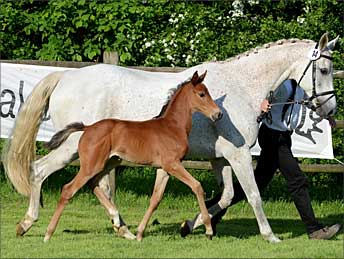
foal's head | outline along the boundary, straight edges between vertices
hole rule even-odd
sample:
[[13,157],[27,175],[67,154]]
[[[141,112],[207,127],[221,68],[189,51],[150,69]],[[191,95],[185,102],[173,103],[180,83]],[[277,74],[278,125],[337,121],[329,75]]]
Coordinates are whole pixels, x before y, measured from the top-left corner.
[[213,121],[216,121],[222,118],[222,113],[220,109],[214,101],[210,95],[208,90],[206,86],[202,83],[206,75],[207,71],[203,74],[200,76],[198,76],[198,72],[196,71],[193,76],[190,82],[191,85],[192,83],[192,93],[190,96],[189,102],[191,107],[192,111],[197,111],[202,113]]

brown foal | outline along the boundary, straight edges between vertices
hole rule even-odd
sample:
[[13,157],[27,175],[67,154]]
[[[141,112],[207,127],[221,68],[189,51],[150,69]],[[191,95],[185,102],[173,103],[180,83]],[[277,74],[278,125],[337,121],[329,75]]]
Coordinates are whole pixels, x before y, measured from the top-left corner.
[[[203,82],[207,72],[200,76],[196,71],[190,81],[184,83],[178,88],[160,113],[159,117],[145,121],[129,121],[113,119],[105,119],[88,126],[81,123],[74,123],[69,125],[64,129],[55,134],[48,144],[49,149],[55,149],[65,141],[73,132],[84,131],[80,139],[78,149],[80,160],[80,170],[73,180],[63,187],[58,205],[45,234],[44,241],[48,241],[54,232],[64,208],[68,202],[82,186],[89,182],[94,193],[108,212],[115,207],[98,186],[99,176],[109,158],[113,156],[140,164],[155,165],[160,167],[170,174],[174,176],[190,187],[197,197],[205,227],[207,237],[211,238],[213,234],[209,215],[204,202],[204,193],[201,184],[186,171],[181,162],[188,149],[188,137],[192,124],[192,113],[198,111],[215,121],[222,117],[222,113],[211,97]],[[138,239],[142,240],[143,229],[139,229]],[[148,214],[148,221],[153,211]]]

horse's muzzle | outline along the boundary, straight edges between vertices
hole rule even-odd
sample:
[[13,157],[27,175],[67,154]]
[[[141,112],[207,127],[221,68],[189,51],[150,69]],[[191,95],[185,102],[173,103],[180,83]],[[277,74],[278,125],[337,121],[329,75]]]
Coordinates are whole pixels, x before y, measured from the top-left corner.
[[220,111],[212,115],[212,120],[215,121],[215,122],[219,120],[223,117],[223,113]]

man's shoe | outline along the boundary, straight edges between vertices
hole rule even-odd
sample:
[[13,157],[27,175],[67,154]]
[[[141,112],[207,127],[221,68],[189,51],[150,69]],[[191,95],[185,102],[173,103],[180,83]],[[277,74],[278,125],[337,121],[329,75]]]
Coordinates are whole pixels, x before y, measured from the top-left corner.
[[191,221],[187,220],[185,221],[181,224],[180,231],[181,238],[182,237],[184,238],[192,232],[190,228],[189,223]]
[[330,239],[341,229],[341,225],[339,224],[335,224],[329,227],[325,227],[316,231],[313,232],[309,234],[309,239],[313,239],[324,240]]
[[[185,238],[188,235],[192,232],[192,222],[188,220],[185,220],[181,225],[180,229],[180,233],[181,237]],[[216,228],[216,223],[212,221],[211,222],[213,232],[213,236],[216,236],[217,233]]]

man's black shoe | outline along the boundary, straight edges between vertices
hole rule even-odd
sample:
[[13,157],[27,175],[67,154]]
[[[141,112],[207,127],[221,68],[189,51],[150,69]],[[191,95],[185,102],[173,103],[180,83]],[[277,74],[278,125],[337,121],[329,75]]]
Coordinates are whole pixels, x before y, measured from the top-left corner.
[[339,224],[335,224],[329,227],[325,227],[316,231],[313,232],[309,234],[309,239],[313,239],[324,240],[330,239],[335,235],[336,235],[341,228],[341,225]]

